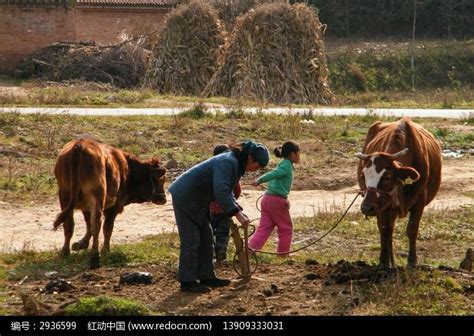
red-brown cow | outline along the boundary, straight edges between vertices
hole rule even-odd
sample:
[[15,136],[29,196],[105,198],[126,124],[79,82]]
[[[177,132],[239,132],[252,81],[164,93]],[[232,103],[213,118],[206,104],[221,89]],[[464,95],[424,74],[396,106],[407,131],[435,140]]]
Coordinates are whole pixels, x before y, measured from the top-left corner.
[[396,122],[390,123],[376,122],[370,127],[365,142],[363,152],[355,155],[361,159],[358,166],[358,179],[361,189],[364,193],[364,199],[361,206],[362,213],[368,216],[376,216],[381,242],[380,263],[385,266],[395,266],[392,248],[392,240],[394,224],[397,217],[403,218],[410,212],[407,228],[409,242],[408,267],[415,267],[417,263],[416,244],[420,220],[425,206],[435,197],[440,186],[442,162],[440,145],[433,135],[421,126],[413,122],[408,117]]
[[93,237],[92,251],[90,263],[90,268],[96,268],[100,266],[100,261],[98,247],[98,236],[104,219],[103,228],[104,240],[102,252],[107,252],[110,248],[110,239],[117,214],[121,213],[126,205],[134,203],[152,202],[156,204],[166,204],[166,196],[163,188],[166,170],[157,159],[142,161],[125,152],[92,139],[80,139],[66,144],[59,155],[55,168],[55,174],[58,184],[60,205],[62,210],[58,215],[54,223],[54,230],[64,222],[64,232],[65,240],[61,253],[64,257],[70,253],[70,242],[74,229],[74,222],[73,215],[74,209],[82,210],[87,226],[87,231],[83,238],[71,246],[73,250],[87,249],[91,236]]

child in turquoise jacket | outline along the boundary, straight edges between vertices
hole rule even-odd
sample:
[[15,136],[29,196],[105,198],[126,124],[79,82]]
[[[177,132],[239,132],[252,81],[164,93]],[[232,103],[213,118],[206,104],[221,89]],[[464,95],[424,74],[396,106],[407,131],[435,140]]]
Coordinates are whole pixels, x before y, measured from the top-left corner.
[[277,252],[284,256],[290,251],[291,244],[292,240],[293,228],[291,217],[289,211],[290,206],[287,199],[291,189],[293,180],[293,164],[300,162],[300,149],[298,145],[292,141],[288,141],[279,147],[275,148],[274,153],[277,157],[283,157],[283,160],[278,164],[276,168],[257,179],[253,185],[257,185],[268,182],[267,189],[261,203],[261,216],[259,226],[249,242],[249,247],[253,250],[261,250],[275,227],[277,227],[278,233],[278,245]]

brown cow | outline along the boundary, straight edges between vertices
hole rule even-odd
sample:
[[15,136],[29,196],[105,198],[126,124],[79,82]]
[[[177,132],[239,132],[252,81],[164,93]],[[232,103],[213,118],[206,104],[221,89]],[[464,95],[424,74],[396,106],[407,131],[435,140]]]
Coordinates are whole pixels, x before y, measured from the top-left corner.
[[64,257],[70,253],[70,242],[74,229],[74,222],[73,215],[74,209],[82,210],[87,226],[87,231],[83,238],[71,246],[73,250],[87,249],[91,235],[93,239],[92,251],[90,263],[91,268],[96,268],[100,266],[100,261],[98,247],[98,237],[103,219],[104,223],[103,229],[104,239],[102,253],[110,250],[110,239],[117,214],[121,213],[126,205],[134,203],[152,202],[156,204],[166,204],[166,196],[163,188],[166,170],[157,159],[142,161],[125,152],[92,139],[81,139],[76,141],[71,141],[64,146],[58,157],[55,168],[55,175],[58,183],[60,204],[62,210],[58,215],[54,223],[54,230],[64,222],[64,232],[65,240],[61,253]]
[[404,118],[396,122],[390,123],[376,122],[370,127],[365,142],[363,152],[355,155],[361,159],[358,166],[358,179],[361,189],[364,193],[364,199],[361,206],[361,212],[367,216],[377,216],[377,222],[380,234],[381,243],[380,262],[383,266],[395,266],[392,248],[392,238],[395,221],[397,217],[403,218],[410,212],[407,228],[409,242],[408,267],[415,267],[417,263],[416,244],[420,220],[425,206],[434,198],[440,186],[442,162],[440,145],[431,133],[408,118]]

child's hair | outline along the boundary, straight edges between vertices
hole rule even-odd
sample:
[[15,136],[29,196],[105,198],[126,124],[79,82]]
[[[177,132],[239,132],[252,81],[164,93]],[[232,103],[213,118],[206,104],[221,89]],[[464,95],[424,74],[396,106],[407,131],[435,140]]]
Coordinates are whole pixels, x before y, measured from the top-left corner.
[[281,158],[288,158],[291,153],[294,152],[296,153],[300,151],[300,149],[299,145],[292,141],[288,141],[281,145],[274,148],[274,153],[276,157]]
[[228,145],[224,144],[220,144],[216,146],[213,151],[213,156],[215,156],[225,152],[231,149],[230,148]]

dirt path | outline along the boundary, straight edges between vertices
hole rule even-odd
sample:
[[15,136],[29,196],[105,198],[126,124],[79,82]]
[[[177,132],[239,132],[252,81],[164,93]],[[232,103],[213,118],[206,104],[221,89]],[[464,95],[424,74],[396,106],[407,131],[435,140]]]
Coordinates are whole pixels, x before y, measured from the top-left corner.
[[[22,207],[0,201],[0,251],[17,251],[25,248],[39,250],[59,249],[62,245],[63,239],[63,233],[61,229],[55,232],[52,229],[52,223],[59,210],[59,204],[56,200],[38,204]],[[117,219],[111,243],[120,243],[137,241],[146,236],[176,230],[171,202],[163,206],[158,206],[151,204],[129,205]],[[445,160],[443,172],[443,182],[440,191],[434,201],[429,205],[428,210],[437,209],[451,209],[468,204],[474,205],[474,156],[468,158]],[[317,190],[293,191],[290,196],[291,208],[292,217],[311,216],[315,213],[345,209],[354,198],[358,186],[354,186],[331,191]],[[258,218],[259,214],[254,204],[263,191],[257,190],[247,190],[244,189],[240,202],[251,219]],[[80,212],[75,212],[76,228],[73,241],[81,238],[85,231],[85,226]],[[351,211],[358,211],[361,200],[359,197]],[[345,176],[347,180],[353,176]],[[344,176],[337,176],[338,180]]]

